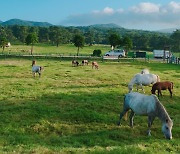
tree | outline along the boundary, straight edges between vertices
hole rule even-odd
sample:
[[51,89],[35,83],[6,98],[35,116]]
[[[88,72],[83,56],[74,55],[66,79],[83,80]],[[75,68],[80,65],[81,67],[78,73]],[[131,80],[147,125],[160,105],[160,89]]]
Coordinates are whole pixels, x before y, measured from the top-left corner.
[[2,53],[3,53],[6,46],[8,42],[6,38],[4,37],[3,36],[0,40],[0,44],[2,47],[3,48]]
[[121,40],[120,36],[114,33],[115,34],[110,34],[110,36],[108,37],[110,45],[114,47],[115,49],[116,46],[121,44]]
[[133,46],[132,40],[127,36],[125,36],[122,41],[122,44],[124,48],[126,51],[126,56],[129,49],[130,50]]
[[26,43],[27,45],[31,45],[31,56],[33,52],[33,48],[34,44],[38,42],[38,37],[36,33],[32,33],[28,34],[28,36],[26,38]]
[[77,53],[77,57],[79,54],[79,48],[82,48],[84,45],[84,37],[82,35],[78,34],[77,33],[74,37],[73,42],[76,47],[78,47]]
[[90,45],[88,46],[92,46],[94,42],[94,31],[91,29],[90,29],[85,33],[86,39],[86,43]]
[[172,35],[171,34],[172,44],[172,49],[175,51],[180,52],[180,29],[176,29],[178,30],[174,31]]

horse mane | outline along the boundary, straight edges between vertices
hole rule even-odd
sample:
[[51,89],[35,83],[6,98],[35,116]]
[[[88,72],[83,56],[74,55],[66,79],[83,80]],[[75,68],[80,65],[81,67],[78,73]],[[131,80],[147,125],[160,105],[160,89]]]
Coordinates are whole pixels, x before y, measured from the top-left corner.
[[156,103],[156,111],[157,115],[162,122],[165,123],[163,122],[167,122],[170,123],[168,122],[172,123],[172,121],[165,108],[162,104],[157,97],[157,96],[154,95],[154,96]]

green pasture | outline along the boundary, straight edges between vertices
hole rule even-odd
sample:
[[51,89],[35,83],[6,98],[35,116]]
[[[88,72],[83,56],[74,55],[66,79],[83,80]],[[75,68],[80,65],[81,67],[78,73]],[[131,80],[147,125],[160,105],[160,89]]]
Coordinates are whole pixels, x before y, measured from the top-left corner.
[[[31,73],[31,59],[14,59],[0,59],[0,138],[0,153],[113,153],[169,153],[179,153],[180,151],[180,93],[180,70],[178,65],[174,65],[154,62],[123,61],[117,62],[108,61],[104,62],[99,61],[99,70],[92,69],[90,65],[86,66],[72,67],[70,61],[65,61],[46,59],[37,59],[37,65],[44,66],[44,70],[40,79],[37,75],[34,79]],[[122,108],[124,95],[128,92],[127,85],[132,77],[144,68],[148,68],[151,73],[158,74],[162,81],[169,80],[174,82],[173,97],[171,99],[168,91],[163,91],[163,96],[160,100],[167,110],[174,123],[172,131],[173,135],[173,140],[166,140],[161,131],[161,123],[159,119],[156,119],[152,127],[152,137],[146,136],[147,124],[147,117],[136,116],[134,120],[134,128],[129,128],[129,121],[122,120],[122,126],[118,127],[117,122]],[[145,87],[146,94],[150,94],[151,87]],[[57,47],[47,47],[49,50]],[[40,48],[36,47],[34,48],[40,51]],[[44,52],[48,52],[48,49],[44,49]]]
[[[63,44],[58,47],[46,44],[38,44],[34,46],[34,50],[33,54],[52,54],[69,55],[76,55],[77,53],[77,47],[76,47],[72,44]],[[101,50],[103,54],[111,49],[110,45],[97,45],[89,46],[87,45],[82,48],[80,48],[80,50],[79,54],[82,55],[89,55],[93,54],[93,51],[99,49]],[[30,54],[31,46],[23,45],[13,45],[10,47],[5,49],[4,53],[17,54]]]

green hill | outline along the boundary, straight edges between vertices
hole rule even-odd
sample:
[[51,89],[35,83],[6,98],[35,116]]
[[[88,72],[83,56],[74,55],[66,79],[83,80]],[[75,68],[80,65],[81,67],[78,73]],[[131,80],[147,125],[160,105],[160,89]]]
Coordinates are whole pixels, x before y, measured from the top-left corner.
[[1,25],[5,26],[14,25],[28,26],[32,26],[47,27],[53,25],[47,22],[41,22],[29,21],[17,19],[11,19],[7,21],[1,23]]

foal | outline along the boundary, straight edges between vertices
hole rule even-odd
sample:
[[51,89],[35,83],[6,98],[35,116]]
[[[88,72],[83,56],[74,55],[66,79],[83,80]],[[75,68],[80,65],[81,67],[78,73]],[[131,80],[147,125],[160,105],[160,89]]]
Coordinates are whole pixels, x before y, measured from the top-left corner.
[[92,61],[92,70],[93,68],[94,66],[96,70],[97,69],[99,68],[98,63],[94,61],[93,63]]
[[162,95],[161,90],[167,90],[168,89],[170,93],[171,98],[172,96],[173,82],[167,81],[163,82],[156,82],[152,87],[152,91],[151,89],[152,94],[155,94],[156,90],[158,90],[158,98],[160,93],[161,97]]
[[82,65],[88,65],[88,60],[82,60]]
[[36,61],[34,59],[32,62],[32,73],[34,78],[35,76],[35,74],[38,73],[40,78],[41,74],[43,67],[42,66],[38,66],[34,65],[36,64]]
[[72,66],[78,66],[79,64],[79,62],[75,60],[72,60]]

